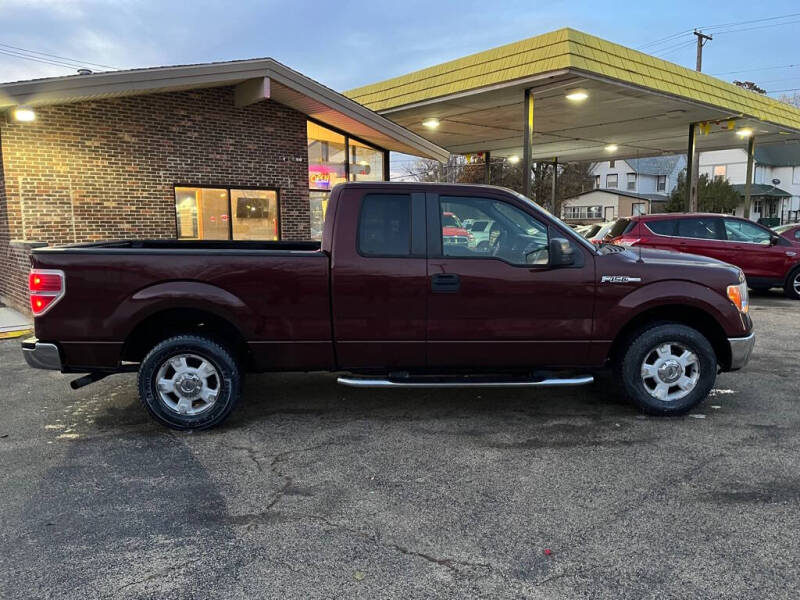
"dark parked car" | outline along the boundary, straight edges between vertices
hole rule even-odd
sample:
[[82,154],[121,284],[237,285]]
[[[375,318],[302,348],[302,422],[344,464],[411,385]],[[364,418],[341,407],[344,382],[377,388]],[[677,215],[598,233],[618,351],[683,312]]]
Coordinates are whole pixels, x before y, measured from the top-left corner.
[[[325,218],[322,242],[124,241],[34,250],[30,283],[36,337],[23,342],[23,353],[31,366],[87,375],[73,382],[74,388],[119,371],[138,370],[140,400],[156,419],[176,429],[206,428],[221,422],[237,404],[243,371],[347,371],[338,382],[357,387],[558,386],[590,383],[596,370],[612,365],[624,393],[644,412],[669,415],[686,412],[708,395],[718,371],[739,369],[748,361],[754,342],[744,276],[739,268],[708,259],[655,251],[632,252],[615,245],[594,246],[526,198],[508,190],[483,186],[389,183],[349,183],[334,188]],[[463,218],[492,220],[489,251],[446,242],[450,220]]]
[[746,275],[748,284],[752,289],[761,290],[777,287],[782,287],[788,297],[800,299],[800,249],[788,240],[762,225],[743,218],[717,214],[686,214],[673,213],[632,217],[623,231],[611,241],[626,246],[642,246],[689,253],[711,257],[740,267]]

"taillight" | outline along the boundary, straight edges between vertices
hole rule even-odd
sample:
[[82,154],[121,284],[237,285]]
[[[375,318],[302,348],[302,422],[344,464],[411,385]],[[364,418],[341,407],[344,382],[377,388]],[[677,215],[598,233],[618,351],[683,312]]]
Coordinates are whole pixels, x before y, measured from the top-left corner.
[[29,275],[29,284],[31,309],[34,316],[40,316],[54,305],[64,296],[65,290],[65,277],[63,271],[57,270],[44,270],[32,269]]

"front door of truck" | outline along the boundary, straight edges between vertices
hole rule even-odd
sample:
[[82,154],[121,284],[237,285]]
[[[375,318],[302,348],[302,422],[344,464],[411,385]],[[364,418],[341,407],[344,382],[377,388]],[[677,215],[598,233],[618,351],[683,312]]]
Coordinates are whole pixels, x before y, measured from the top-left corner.
[[425,193],[394,193],[386,186],[360,186],[344,189],[336,210],[333,251],[331,266],[332,315],[337,363],[343,369],[406,369],[425,367],[426,303],[427,299]]
[[[549,266],[548,241],[554,235],[565,236],[521,200],[511,199],[508,195],[481,190],[478,196],[428,194],[428,367],[476,368],[533,367],[579,365],[589,360],[594,300],[594,261],[589,251],[573,240],[578,261],[577,266],[554,268]],[[443,243],[441,219],[446,212],[461,219],[479,219],[492,221],[487,247]]]

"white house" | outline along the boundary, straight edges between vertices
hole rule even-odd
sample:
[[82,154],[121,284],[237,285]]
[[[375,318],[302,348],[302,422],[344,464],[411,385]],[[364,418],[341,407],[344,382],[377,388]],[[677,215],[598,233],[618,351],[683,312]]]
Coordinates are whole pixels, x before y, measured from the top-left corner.
[[[774,220],[770,225],[779,223],[796,222],[800,220],[800,145],[796,144],[775,145],[759,147],[756,143],[754,173],[751,189],[750,219],[755,220],[763,218]],[[705,174],[711,177],[724,177],[743,195],[746,181],[747,152],[743,149],[728,149],[700,153],[699,162],[700,175]],[[744,216],[744,201],[734,211],[737,216]]]
[[605,161],[596,163],[592,169],[592,174],[595,180],[594,185],[595,189],[618,190],[641,194],[653,194],[662,195],[666,199],[677,185],[678,175],[686,166],[685,156],[678,155]]
[[621,190],[593,189],[564,200],[562,207],[562,218],[569,224],[588,224],[611,221],[621,217],[649,214],[656,212],[662,212],[666,196],[659,194],[641,194]]

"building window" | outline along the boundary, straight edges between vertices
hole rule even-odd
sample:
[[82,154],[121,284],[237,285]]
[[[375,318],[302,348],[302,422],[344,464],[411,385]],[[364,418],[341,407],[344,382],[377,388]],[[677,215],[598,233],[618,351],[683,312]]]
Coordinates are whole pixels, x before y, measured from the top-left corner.
[[345,134],[340,133],[312,121],[307,121],[308,166],[309,172],[309,192],[311,237],[315,240],[321,240],[324,217],[326,213],[329,194],[335,185],[349,181],[381,181],[385,179],[384,166],[386,151],[369,145]]
[[762,204],[762,200],[758,199],[760,200],[753,200],[752,203],[752,212],[755,213],[759,214],[759,217],[762,213],[763,206]]
[[564,219],[602,219],[603,212],[603,208],[600,204],[593,206],[570,206],[564,207]]
[[793,185],[800,185],[800,166],[795,166],[793,169],[793,174],[792,181]]
[[632,216],[644,215],[647,214],[646,206],[646,202],[637,202],[632,204]]
[[615,168],[615,160],[610,160],[609,163],[609,168]]
[[660,175],[658,176],[657,177],[657,191],[660,192],[664,192],[666,191],[666,187],[667,179],[666,175]]
[[177,236],[181,240],[279,240],[278,194],[276,190],[264,189],[215,188],[181,186],[175,188]]
[[719,178],[726,178],[726,165],[718,165],[713,167],[713,175],[714,179]]
[[595,175],[595,181],[594,188],[596,189],[600,188],[601,184],[601,176],[599,175]]
[[606,188],[611,189],[616,189],[618,185],[618,174],[606,174]]
[[636,180],[637,176],[636,173],[628,173],[627,176],[627,190],[631,191],[635,191],[636,187]]
[[350,164],[349,171],[350,181],[382,181],[384,178],[383,167],[383,161],[384,153],[357,140],[349,139],[350,158]]

